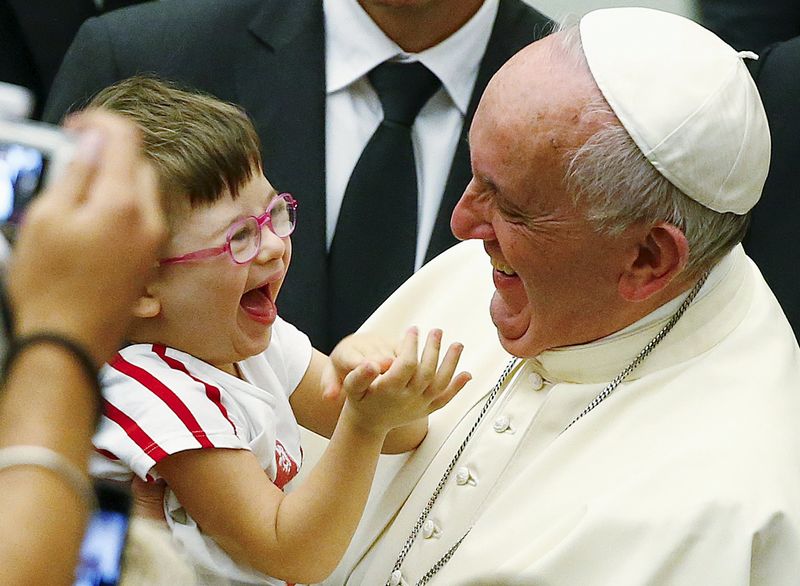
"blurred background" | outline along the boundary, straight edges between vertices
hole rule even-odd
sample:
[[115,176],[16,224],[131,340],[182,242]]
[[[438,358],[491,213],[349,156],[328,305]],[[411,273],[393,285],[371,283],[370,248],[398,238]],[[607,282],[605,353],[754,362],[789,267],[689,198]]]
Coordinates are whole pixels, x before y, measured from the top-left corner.
[[[36,107],[32,117],[39,118],[51,85],[62,58],[79,26],[86,18],[133,4],[137,4],[149,0],[58,0],[0,0],[0,80],[27,87],[33,91],[36,97]],[[631,0],[627,1],[599,0],[524,0],[544,13],[559,21],[566,17],[578,17],[593,9],[605,7],[635,5],[657,8],[684,15],[700,21],[698,2],[721,2],[725,0]],[[734,0],[739,2],[752,0]]]
[[[639,6],[655,8],[684,15],[698,21],[699,12],[696,0],[641,0],[629,1],[619,0],[615,1],[605,0],[525,0],[530,4],[554,19],[560,20],[567,16],[580,16],[591,10],[604,7]],[[761,0],[750,0],[756,2]]]

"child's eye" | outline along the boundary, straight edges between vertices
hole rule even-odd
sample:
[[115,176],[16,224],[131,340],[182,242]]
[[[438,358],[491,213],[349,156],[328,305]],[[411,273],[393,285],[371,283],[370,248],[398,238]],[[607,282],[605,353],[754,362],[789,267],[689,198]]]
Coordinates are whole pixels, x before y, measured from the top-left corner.
[[231,235],[230,240],[232,242],[242,242],[246,241],[250,239],[254,236],[254,229],[250,222],[248,222],[238,227]]

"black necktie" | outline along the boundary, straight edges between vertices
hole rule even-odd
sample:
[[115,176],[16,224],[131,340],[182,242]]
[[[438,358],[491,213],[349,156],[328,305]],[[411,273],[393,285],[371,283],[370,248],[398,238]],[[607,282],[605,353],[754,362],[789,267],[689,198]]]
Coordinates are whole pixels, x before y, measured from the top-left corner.
[[440,85],[439,79],[421,63],[384,62],[367,74],[382,103],[384,118],[364,149],[353,171],[345,191],[329,256],[329,348],[354,330],[414,271],[417,233],[417,176],[411,137],[411,128],[418,113]]

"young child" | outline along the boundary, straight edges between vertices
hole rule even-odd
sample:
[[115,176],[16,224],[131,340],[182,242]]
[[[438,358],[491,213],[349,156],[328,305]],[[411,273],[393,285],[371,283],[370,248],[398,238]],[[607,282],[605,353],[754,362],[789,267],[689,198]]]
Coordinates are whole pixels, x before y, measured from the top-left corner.
[[[120,112],[141,126],[146,157],[154,164],[171,235],[153,276],[134,308],[135,319],[127,337],[129,343],[103,370],[105,416],[94,439],[97,455],[91,469],[95,475],[119,480],[163,478],[168,486],[163,509],[174,536],[207,573],[206,584],[220,575],[239,583],[275,584],[320,582],[333,570],[346,549],[365,505],[380,450],[397,453],[417,447],[427,431],[427,414],[447,403],[470,379],[466,372],[454,376],[462,346],[451,344],[439,366],[441,331],[431,331],[418,360],[416,331],[412,328],[397,347],[364,336],[351,336],[337,346],[330,358],[312,349],[308,338],[278,316],[275,302],[289,265],[297,204],[290,195],[276,192],[262,173],[258,139],[250,122],[239,109],[208,96],[186,92],[151,78],[131,78],[102,91],[89,105]],[[290,492],[302,459],[298,423],[331,439],[329,446],[301,486]]]

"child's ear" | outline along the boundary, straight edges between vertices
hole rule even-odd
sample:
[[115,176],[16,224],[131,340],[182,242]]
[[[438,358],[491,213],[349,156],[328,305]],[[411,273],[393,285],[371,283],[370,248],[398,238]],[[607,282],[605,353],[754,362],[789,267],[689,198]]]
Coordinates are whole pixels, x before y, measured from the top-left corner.
[[135,302],[133,308],[133,315],[138,318],[152,318],[157,316],[160,312],[161,307],[159,299],[146,290]]

